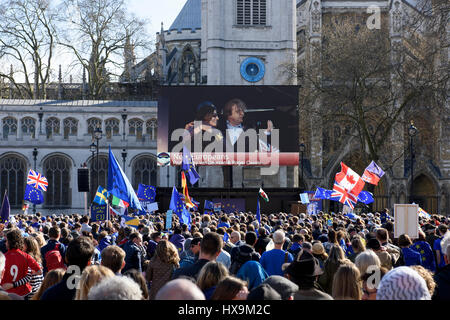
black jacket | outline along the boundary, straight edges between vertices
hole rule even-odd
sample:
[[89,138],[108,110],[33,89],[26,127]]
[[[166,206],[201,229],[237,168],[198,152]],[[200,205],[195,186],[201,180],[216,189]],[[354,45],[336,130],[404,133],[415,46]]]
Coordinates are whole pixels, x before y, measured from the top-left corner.
[[39,300],[56,300],[67,301],[74,300],[76,292],[75,278],[69,279],[71,277],[75,276],[76,273],[69,274],[67,271],[60,282],[47,289],[43,294]]
[[450,299],[450,265],[446,265],[443,269],[434,276],[434,279],[436,283],[436,287],[433,295],[432,300],[445,300],[449,301]]
[[255,251],[262,255],[266,250],[267,245],[270,243],[271,239],[266,235],[267,236],[259,237],[255,245]]

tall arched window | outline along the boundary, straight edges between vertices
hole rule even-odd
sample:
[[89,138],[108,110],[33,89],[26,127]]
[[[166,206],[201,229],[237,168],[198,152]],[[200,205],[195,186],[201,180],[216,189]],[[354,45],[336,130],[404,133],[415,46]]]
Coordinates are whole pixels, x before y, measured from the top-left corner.
[[21,157],[14,155],[6,155],[0,159],[0,195],[2,200],[7,189],[10,206],[16,208],[21,207],[23,203],[25,187],[25,181],[27,172],[27,168],[25,160]]
[[68,139],[69,135],[75,136],[76,135],[77,135],[78,120],[74,118],[68,118],[64,119],[64,139]]
[[102,120],[98,118],[89,118],[87,121],[88,129],[88,133],[94,136],[94,130],[98,127],[102,128]]
[[143,121],[135,118],[136,119],[133,119],[129,120],[129,135],[135,135],[138,141],[142,139],[143,129]]
[[114,118],[110,118],[110,119],[105,120],[105,125],[106,137],[107,139],[111,139],[113,135],[119,135],[119,125],[120,121],[118,119]]
[[151,141],[152,140],[156,140],[157,138],[157,119],[153,118],[154,119],[151,119],[146,122],[146,134],[149,135]]
[[56,155],[50,157],[44,161],[43,167],[44,169],[44,175],[48,181],[48,187],[44,197],[46,206],[49,207],[66,208],[71,206],[71,161],[65,157]]
[[152,157],[148,156],[142,156],[135,160],[133,164],[133,187],[137,190],[139,184],[142,184],[156,186],[157,182],[157,163]]
[[95,156],[89,161],[90,175],[90,203],[94,198],[99,185],[105,188],[107,187],[108,160],[106,156],[101,156],[99,155],[97,163],[97,157]]
[[8,136],[11,135],[16,135],[17,133],[17,121],[15,118],[11,117],[7,117],[2,120],[3,127],[3,137],[4,139],[8,139]]
[[21,127],[23,135],[29,135],[33,138],[35,138],[36,122],[37,121],[33,118],[30,117],[26,117],[21,119]]
[[196,68],[195,63],[196,65],[196,60],[193,52],[191,48],[187,47],[183,52],[180,65],[180,69],[179,73],[180,79],[180,83],[191,84],[197,83]]
[[46,120],[46,131],[47,139],[49,139],[53,137],[53,135],[58,134],[60,134],[60,121],[58,118],[54,117],[51,117]]

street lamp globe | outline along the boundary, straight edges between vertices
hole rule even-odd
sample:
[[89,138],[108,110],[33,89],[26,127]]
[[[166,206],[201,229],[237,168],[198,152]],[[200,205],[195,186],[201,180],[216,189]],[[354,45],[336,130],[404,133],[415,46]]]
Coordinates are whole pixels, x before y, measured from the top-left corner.
[[300,143],[299,146],[299,151],[303,153],[304,152],[306,151],[306,147],[304,143]]
[[92,142],[92,143],[89,147],[90,150],[93,154],[96,150],[96,146],[94,142]]
[[102,129],[101,131],[100,127],[97,127],[94,131],[94,136],[97,141],[101,139],[102,139]]
[[411,119],[410,125],[408,129],[408,133],[410,137],[414,137],[417,134],[418,130],[414,125],[413,119],[412,121]]

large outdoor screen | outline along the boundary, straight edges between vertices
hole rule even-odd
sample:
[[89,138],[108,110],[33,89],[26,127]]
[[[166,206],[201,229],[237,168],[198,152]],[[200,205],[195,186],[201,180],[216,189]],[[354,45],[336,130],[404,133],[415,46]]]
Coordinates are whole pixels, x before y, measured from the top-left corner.
[[273,166],[274,164],[282,166],[295,166],[299,164],[298,147],[298,87],[294,86],[209,86],[181,87],[162,87],[158,108],[158,164],[162,166],[171,165],[178,165],[182,164],[183,146],[190,151],[193,160],[196,165],[233,165]]

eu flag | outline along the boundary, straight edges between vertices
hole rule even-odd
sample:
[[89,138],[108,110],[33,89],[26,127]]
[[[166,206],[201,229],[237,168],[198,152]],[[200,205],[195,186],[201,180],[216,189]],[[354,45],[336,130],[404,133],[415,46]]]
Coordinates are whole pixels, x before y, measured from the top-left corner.
[[320,199],[324,199],[326,200],[331,198],[331,196],[332,190],[328,190],[323,188],[318,187],[313,197],[313,198]]
[[151,202],[155,202],[156,192],[156,187],[148,185],[140,184],[139,183],[137,195],[139,199]]
[[204,209],[207,210],[213,211],[214,207],[214,202],[207,200],[205,200],[204,205]]
[[118,163],[114,155],[111,150],[109,146],[108,170],[107,187],[108,192],[120,199],[129,203],[130,207],[134,209],[142,210],[139,200],[131,184]]
[[190,152],[184,144],[183,146],[183,151],[182,168],[184,171],[188,173],[190,183],[193,185],[198,181],[200,177],[198,173],[197,173],[193,164],[193,162],[192,157]]
[[190,215],[190,214],[186,209],[180,195],[175,187],[173,187],[172,195],[169,207],[179,218],[181,222],[186,224],[190,227],[191,222]]
[[28,201],[34,204],[41,204],[44,202],[44,198],[42,193],[43,192],[38,189],[36,189],[31,185],[26,185],[24,200]]
[[259,197],[257,197],[257,202],[256,217],[259,223],[259,225],[261,224],[261,220],[260,207]]
[[361,191],[359,195],[358,196],[358,201],[359,201],[365,204],[370,204],[370,203],[374,202],[373,194],[367,191]]

